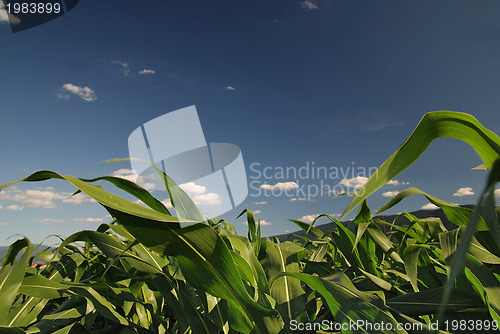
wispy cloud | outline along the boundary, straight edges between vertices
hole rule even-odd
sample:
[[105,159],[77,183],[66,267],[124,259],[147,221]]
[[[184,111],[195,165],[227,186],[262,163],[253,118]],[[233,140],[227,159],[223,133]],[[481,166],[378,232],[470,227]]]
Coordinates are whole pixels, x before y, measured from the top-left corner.
[[127,76],[130,74],[129,63],[125,61],[117,60],[112,60],[111,63],[119,66],[119,70],[126,76]]
[[63,199],[62,198],[62,202],[69,204],[79,205],[87,202],[91,202],[95,203],[97,201],[82,193],[79,193]]
[[453,195],[453,196],[460,197],[466,196],[473,195],[475,194],[472,189],[471,187],[465,187],[458,189]]
[[104,222],[105,220],[105,218],[75,218],[71,220],[75,222],[86,222],[93,223]]
[[[273,223],[268,222],[265,220],[260,220],[260,224],[263,226],[273,225],[271,224]],[[248,221],[246,221],[241,224],[245,225],[248,225]]]
[[344,186],[352,188],[357,189],[361,188],[368,180],[368,177],[358,176],[357,177],[351,178],[350,179],[346,178],[342,179],[339,183]]
[[234,91],[237,89],[229,85],[225,87],[221,90],[226,91]]
[[298,220],[309,224],[313,222],[319,215],[320,214],[309,214],[311,215],[306,215],[298,219]]
[[272,185],[266,184],[260,185],[260,188],[263,189],[273,191],[279,190],[283,190],[285,191],[299,188],[298,184],[295,182],[279,182],[278,184]]
[[390,191],[382,193],[382,196],[385,197],[392,197],[396,196],[399,192],[400,191]]
[[9,224],[6,222],[0,222],[0,226],[6,226]]
[[404,123],[402,122],[388,122],[370,123],[367,122],[362,124],[362,131],[366,132],[370,132],[383,130],[389,127],[396,126],[404,125]]
[[71,94],[75,95],[79,97],[83,100],[88,102],[92,102],[98,99],[97,98],[97,97],[94,90],[86,86],[81,87],[70,83],[69,83],[62,85],[61,90],[57,95],[58,98],[63,99],[69,99]]
[[66,199],[70,196],[65,196],[61,194],[48,190],[32,190],[30,189],[12,196],[13,201],[19,202],[28,207],[33,208],[37,208],[39,207],[47,209],[52,209],[58,207],[54,201],[55,200],[59,200]]
[[199,185],[193,182],[190,182],[179,185],[180,188],[186,192],[196,205],[221,205],[221,200],[219,194],[207,192],[207,188],[205,186]]
[[64,221],[64,219],[55,219],[49,218],[45,218],[40,220],[39,221],[45,224],[50,223],[63,223]]
[[145,175],[137,176],[137,174],[134,170],[130,169],[120,169],[113,172],[111,176],[123,178],[135,183],[139,184],[140,186],[149,191],[155,190],[157,187],[155,183],[153,182],[148,182],[155,178],[154,175]]
[[438,209],[440,208],[432,203],[429,203],[421,207],[421,209],[427,210],[431,210]]
[[318,7],[316,3],[311,0],[306,0],[302,2],[301,3],[302,8],[309,10],[314,10],[318,9]]
[[173,206],[171,202],[170,198],[168,198],[161,201],[161,203],[168,209],[174,208],[173,207]]
[[411,183],[409,182],[401,182],[397,180],[391,180],[387,182],[386,185],[394,185],[392,186],[407,185]]
[[24,209],[24,207],[16,204],[14,205],[9,205],[5,207],[5,210],[14,211],[19,211]]
[[61,201],[68,204],[81,204],[87,202],[96,202],[86,195],[81,193],[72,196],[72,194],[67,192],[59,193],[52,191],[53,187],[47,187],[47,188],[31,190],[31,189],[23,191],[16,188],[13,188],[6,191],[0,192],[0,200],[5,201],[16,202],[4,207],[5,210],[21,210],[25,207],[32,208],[56,209],[57,205],[56,201]]
[[153,70],[149,69],[144,69],[138,72],[139,75],[149,75],[157,73]]
[[265,201],[261,201],[259,202],[254,202],[251,204],[258,205],[264,205],[269,203]]
[[294,202],[295,201],[305,201],[308,199],[300,197],[298,198],[292,198],[288,201]]
[[[193,182],[189,182],[178,186],[193,200],[196,205],[200,205],[213,206],[221,204],[221,199],[218,194],[214,193],[207,192],[207,187],[199,185]],[[168,209],[173,208],[173,206],[170,197],[161,201],[162,204]],[[141,205],[146,206],[145,204],[140,201],[136,201],[136,203]]]

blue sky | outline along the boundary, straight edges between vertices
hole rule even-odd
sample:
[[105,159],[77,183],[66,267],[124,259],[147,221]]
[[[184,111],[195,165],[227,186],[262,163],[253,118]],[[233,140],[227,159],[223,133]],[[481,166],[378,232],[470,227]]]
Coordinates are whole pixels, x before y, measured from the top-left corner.
[[[379,166],[407,138],[425,112],[440,110],[462,111],[472,114],[490,130],[500,134],[500,26],[498,1],[340,1],[336,0],[292,1],[140,1],[108,1],[84,0],[68,13],[48,23],[14,34],[0,12],[0,37],[1,41],[0,84],[0,184],[18,179],[36,170],[46,169],[85,178],[107,175],[129,175],[130,164],[101,165],[100,161],[128,156],[128,136],[138,126],[165,113],[196,104],[207,142],[231,142],[241,148],[249,181],[255,181],[249,190],[250,195],[242,204],[221,217],[234,224],[240,234],[246,233],[245,218],[235,218],[245,208],[256,211],[266,223],[262,233],[269,235],[298,230],[288,219],[309,219],[320,213],[339,215],[349,203],[349,197],[333,199],[329,196],[305,196],[295,191],[309,185],[354,186],[363,180],[351,174],[335,179],[295,179],[275,174],[282,168],[297,169],[312,165],[347,172]],[[37,242],[52,234],[68,235],[80,229],[95,229],[100,223],[109,219],[105,210],[85,197],[69,198],[74,189],[60,180],[40,183],[22,184],[0,193],[0,246],[14,241],[11,235],[22,234]],[[481,161],[466,143],[442,138],[434,143],[413,166],[372,196],[367,203],[377,210],[397,191],[414,186],[442,199],[459,204],[475,203],[485,181],[485,172],[469,170]],[[404,200],[391,213],[419,209],[428,203],[421,196]],[[292,196],[254,196],[266,189],[287,189]],[[273,172],[272,178],[263,178],[264,167]]]

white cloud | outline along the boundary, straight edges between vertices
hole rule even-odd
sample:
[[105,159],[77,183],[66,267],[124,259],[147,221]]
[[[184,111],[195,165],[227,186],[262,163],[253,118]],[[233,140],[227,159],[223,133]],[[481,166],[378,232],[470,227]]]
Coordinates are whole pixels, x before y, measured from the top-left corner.
[[137,175],[135,171],[131,169],[127,169],[123,168],[125,169],[121,169],[114,171],[113,170],[112,176],[114,177],[118,177],[126,179],[130,181],[135,182],[137,177]]
[[459,189],[453,194],[453,196],[460,197],[472,195],[476,194],[473,192],[471,187],[463,187]]
[[301,198],[292,198],[288,201],[293,201],[291,202],[296,201],[306,201],[306,198],[303,198],[299,197]]
[[174,208],[173,207],[173,206],[170,199],[168,198],[161,201],[161,203],[168,209]]
[[234,91],[237,89],[229,85],[223,88],[224,91]]
[[197,205],[221,205],[221,200],[219,195],[215,193],[207,193],[207,188],[204,186],[196,184],[192,182],[182,184],[178,186],[187,193],[187,194],[193,201]]
[[304,9],[313,10],[318,9],[318,7],[316,3],[315,3],[311,0],[306,0],[302,2],[301,5]]
[[356,189],[358,189],[362,187],[368,180],[368,177],[359,176],[349,179],[345,178],[340,181],[340,184],[344,186],[349,187]]
[[64,199],[62,199],[62,202],[69,204],[79,205],[80,204],[88,202],[96,202],[95,200],[86,195],[82,193],[79,193],[77,194]]
[[299,219],[298,220],[309,224],[313,222],[319,215],[320,214],[309,214],[311,215],[306,215],[302,217]]
[[19,211],[24,209],[24,207],[17,205],[10,205],[5,207],[5,210],[15,211]]
[[258,205],[264,205],[269,203],[265,201],[260,201],[262,202],[255,202],[251,204]]
[[427,210],[431,210],[438,209],[440,208],[432,203],[429,203],[421,207],[421,209]]
[[0,192],[0,200],[8,200],[16,202],[22,205],[15,204],[5,207],[6,210],[21,210],[25,207],[34,208],[38,208],[53,209],[57,207],[56,200],[60,200],[64,203],[71,204],[80,204],[88,202],[96,202],[95,200],[82,193],[71,196],[73,193],[59,193],[52,191],[53,187],[43,188],[34,190],[30,189],[30,190],[23,191],[16,188],[9,189],[8,192]]
[[125,61],[116,60],[112,60],[111,63],[120,66],[120,71],[126,76],[128,76],[130,72],[129,65],[129,63]]
[[137,176],[136,172],[134,170],[130,169],[120,169],[118,170],[113,172],[111,176],[123,178],[135,183],[139,184],[140,186],[149,191],[155,190],[157,188],[155,183],[153,182],[147,182],[148,179],[150,179],[154,178],[154,175],[145,175]]
[[382,193],[382,196],[387,197],[392,197],[396,196],[399,192],[400,191],[390,191]]
[[409,182],[401,182],[397,180],[393,180],[395,179],[389,181],[385,184],[388,185],[392,185],[396,186],[403,185],[407,185],[411,183]]
[[69,100],[71,96],[68,94],[61,92],[57,93],[57,98],[67,100]]
[[[260,220],[260,222],[261,226],[265,226],[272,225],[272,223],[268,222],[265,220]],[[245,225],[248,225],[248,221],[246,221],[241,224]]]
[[258,214],[261,213],[261,210],[257,210],[253,211],[254,214]]
[[64,221],[64,219],[57,219],[47,218],[43,218],[45,219],[41,219],[40,222],[45,223],[63,223]]
[[9,224],[5,222],[0,222],[0,226],[6,226]]
[[260,185],[260,188],[263,189],[273,191],[278,190],[282,190],[286,191],[289,190],[296,189],[299,187],[297,183],[295,182],[280,182],[274,185],[270,185],[266,184]]
[[29,190],[18,193],[12,196],[12,200],[19,202],[28,207],[32,208],[43,207],[41,208],[52,209],[58,207],[54,201],[55,200],[60,200],[67,199],[67,194],[59,194],[52,191],[44,190]]
[[153,70],[148,69],[144,69],[140,71],[137,73],[140,75],[142,75],[154,74],[157,73]]
[[106,220],[103,218],[74,218],[76,219],[72,219],[72,221],[77,222],[87,222],[92,223],[103,222]]
[[[90,102],[94,102],[97,98],[95,94],[95,91],[90,88],[86,86],[82,87],[78,86],[68,83],[67,83],[63,85],[62,84],[62,89],[72,94],[76,95],[85,101]],[[59,99],[60,98],[65,99],[69,99],[69,94],[60,93],[57,95]]]

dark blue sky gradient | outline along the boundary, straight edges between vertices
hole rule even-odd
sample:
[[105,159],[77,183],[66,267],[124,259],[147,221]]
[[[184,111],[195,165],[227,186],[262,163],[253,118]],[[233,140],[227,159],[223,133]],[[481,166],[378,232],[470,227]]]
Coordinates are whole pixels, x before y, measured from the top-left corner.
[[[480,1],[351,1],[315,0],[318,9],[305,9],[299,1],[172,1],[84,0],[65,15],[46,24],[13,35],[8,24],[0,24],[0,95],[0,184],[20,178],[35,170],[50,169],[80,177],[92,177],[112,173],[128,164],[100,166],[102,160],[128,156],[127,140],[130,133],[141,124],[165,113],[195,104],[208,142],[233,142],[241,148],[246,165],[256,162],[264,166],[304,166],[308,161],[322,167],[378,166],[405,140],[426,111],[450,110],[470,113],[492,131],[500,134],[500,19],[500,1]],[[480,163],[479,158],[465,143],[445,139],[435,142],[419,161],[397,179],[410,185],[385,188],[371,197],[368,203],[376,210],[389,200],[380,193],[415,186],[447,201],[463,204],[475,202],[485,180],[485,173],[469,170]],[[71,216],[102,217],[106,214],[95,202],[69,207],[61,204],[52,209],[36,207],[15,211],[4,209],[13,203],[0,201],[0,245],[8,236],[29,230],[28,236],[36,241],[51,233],[68,234],[82,226],[71,222]],[[290,202],[288,198],[249,198],[243,205],[224,216],[245,234],[245,227],[235,217],[245,208],[262,211],[259,216],[273,224],[264,227],[265,235],[296,229],[288,220],[319,213],[341,214],[349,199],[317,198],[311,201]],[[68,100],[59,98],[63,84],[69,84],[93,89],[98,99],[90,103],[72,95]],[[418,209],[427,202],[420,197],[400,203],[393,212]],[[462,187],[472,187],[476,195],[455,198],[452,194]],[[65,223],[40,225],[43,218],[64,219]],[[71,191],[71,187],[54,182],[54,192]],[[138,75],[144,69],[155,70],[154,75]],[[45,187],[45,184],[32,184],[22,189]],[[294,180],[265,180],[270,184]],[[253,205],[259,201],[268,201],[267,205]],[[125,69],[117,61],[129,63]]]

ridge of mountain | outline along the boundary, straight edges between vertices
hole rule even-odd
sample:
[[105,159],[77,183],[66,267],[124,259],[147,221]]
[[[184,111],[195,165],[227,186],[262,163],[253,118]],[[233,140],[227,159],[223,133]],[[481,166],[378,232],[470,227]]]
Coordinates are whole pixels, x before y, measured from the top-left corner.
[[[413,215],[420,219],[425,218],[433,217],[440,218],[444,226],[449,230],[456,228],[457,226],[448,220],[448,219],[441,208],[437,209],[431,210],[424,210],[424,209],[413,211],[408,213]],[[280,242],[284,242],[286,240],[292,240],[302,236],[306,235],[305,231],[301,230],[297,230],[297,231],[284,234],[276,235],[269,238],[277,237]],[[315,227],[323,232],[329,231],[335,229],[335,223],[334,222],[318,225],[315,224],[314,227]],[[394,214],[392,215],[379,215],[373,218],[375,218],[391,223],[401,214]],[[353,220],[340,222],[345,226],[352,231],[354,231],[354,225]],[[410,221],[405,217],[401,217],[396,220],[396,225],[404,225]],[[466,205],[459,205],[464,208],[474,209],[475,205],[468,204]],[[383,232],[388,227],[384,225],[379,226]],[[286,238],[292,234],[297,237]]]

